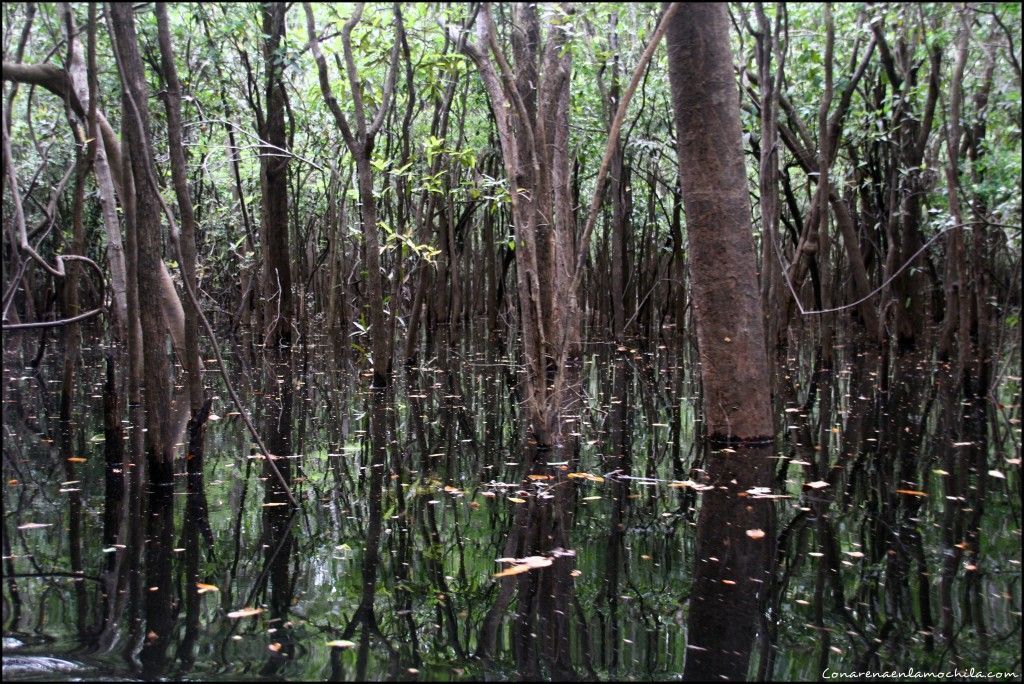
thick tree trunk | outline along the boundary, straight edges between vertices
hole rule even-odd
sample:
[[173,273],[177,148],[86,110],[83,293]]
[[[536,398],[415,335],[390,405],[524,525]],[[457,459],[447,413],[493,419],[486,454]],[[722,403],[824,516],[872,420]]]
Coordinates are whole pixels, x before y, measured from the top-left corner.
[[667,36],[670,75],[677,130],[682,189],[691,257],[692,296],[700,354],[707,433],[714,439],[726,441],[758,441],[771,439],[772,429],[768,371],[754,256],[747,182],[741,145],[738,93],[733,73],[725,5],[684,5],[671,20]]

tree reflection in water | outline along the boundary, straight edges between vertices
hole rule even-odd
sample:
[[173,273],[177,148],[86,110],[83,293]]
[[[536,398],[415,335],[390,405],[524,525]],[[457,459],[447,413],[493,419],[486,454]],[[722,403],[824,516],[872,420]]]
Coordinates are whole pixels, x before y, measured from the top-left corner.
[[[175,493],[147,491],[138,461],[140,432],[128,424],[120,452],[116,423],[105,424],[101,402],[72,425],[78,433],[105,437],[87,441],[74,474],[81,492],[80,538],[84,583],[48,573],[71,570],[67,497],[40,483],[67,481],[61,449],[34,436],[60,427],[58,405],[34,383],[21,383],[19,407],[5,411],[8,478],[31,484],[8,487],[5,510],[5,635],[30,645],[24,651],[109,665],[112,650],[130,658],[115,674],[153,678],[381,679],[386,678],[596,679],[815,678],[823,669],[893,667],[901,664],[1012,667],[1006,656],[1020,622],[1013,578],[1019,573],[1012,468],[999,464],[1014,455],[1005,422],[982,435],[978,406],[957,404],[910,356],[899,361],[905,381],[885,389],[871,379],[879,358],[849,347],[814,390],[829,393],[830,414],[804,410],[808,386],[788,388],[775,447],[704,446],[693,411],[697,389],[683,379],[674,355],[608,354],[591,373],[593,400],[570,425],[579,442],[558,455],[529,449],[519,434],[517,404],[502,364],[473,366],[452,358],[447,374],[434,367],[412,373],[413,384],[380,391],[359,386],[360,378],[308,374],[304,457],[277,460],[303,505],[294,511],[231,415],[209,423],[205,455],[182,440]],[[546,561],[516,576],[492,577],[515,564],[494,560],[535,557]],[[81,367],[107,399],[104,362]],[[278,409],[263,396],[261,426]],[[252,618],[227,618],[244,607],[263,610]],[[18,530],[28,522],[51,527]]]
[[707,489],[703,493],[698,520],[693,584],[689,598],[687,651],[684,679],[695,681],[746,680],[755,635],[765,627],[764,608],[773,577],[775,526],[774,500],[758,492],[770,492],[772,483],[772,447],[737,447],[712,451],[707,468]]

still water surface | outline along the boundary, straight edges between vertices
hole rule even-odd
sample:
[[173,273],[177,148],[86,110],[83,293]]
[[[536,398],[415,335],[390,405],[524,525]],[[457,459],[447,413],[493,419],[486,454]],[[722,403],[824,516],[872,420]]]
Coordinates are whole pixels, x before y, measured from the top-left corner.
[[[647,352],[597,344],[589,358],[579,416],[568,424],[579,447],[555,460],[521,441],[511,363],[492,354],[435,361],[412,370],[387,397],[370,397],[365,377],[314,344],[295,375],[291,475],[300,508],[294,511],[269,480],[225,391],[214,401],[201,474],[188,474],[184,446],[174,492],[142,492],[121,468],[105,465],[103,348],[86,349],[79,391],[66,433],[60,430],[58,367],[24,368],[20,356],[4,363],[3,670],[4,679],[334,680],[677,679],[703,657],[705,672],[779,680],[820,679],[824,670],[1021,671],[1020,379],[1004,379],[998,399],[980,411],[952,405],[930,365],[908,361],[886,388],[876,380],[872,356],[839,347],[835,373],[818,377],[814,407],[807,411],[808,369],[798,367],[773,447],[714,451],[702,445],[691,366],[662,347]],[[264,405],[246,370],[255,362],[232,361],[246,404],[261,413]],[[375,411],[389,425],[376,479],[369,418]],[[954,436],[947,417],[965,411],[964,430]],[[177,407],[167,407],[183,432],[185,419]]]

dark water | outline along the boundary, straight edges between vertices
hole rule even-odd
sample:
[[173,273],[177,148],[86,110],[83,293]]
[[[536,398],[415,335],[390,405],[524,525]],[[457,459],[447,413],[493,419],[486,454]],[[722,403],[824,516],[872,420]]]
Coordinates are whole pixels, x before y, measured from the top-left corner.
[[[821,678],[823,671],[1021,672],[1021,601],[1020,378],[1004,377],[997,396],[981,410],[954,402],[929,363],[903,359],[892,380],[878,379],[876,357],[840,346],[834,373],[815,376],[813,409],[803,410],[812,383],[808,368],[795,364],[774,447],[734,452],[703,448],[691,364],[663,347],[646,351],[595,345],[588,359],[579,418],[570,422],[579,449],[554,462],[521,442],[513,380],[518,369],[501,357],[471,354],[417,367],[387,396],[370,397],[367,378],[320,346],[295,356],[292,476],[301,508],[293,512],[271,484],[209,361],[206,382],[216,393],[202,476],[187,475],[183,447],[174,492],[146,492],[104,465],[103,349],[87,348],[68,431],[60,431],[60,366],[24,367],[22,357],[9,353],[4,367],[4,679],[353,680],[579,679],[679,679],[684,671],[779,680]],[[256,360],[230,362],[246,403],[260,413],[265,405],[246,372]],[[387,448],[379,453],[368,444],[374,411],[387,423]],[[529,566],[503,582],[496,572]]]

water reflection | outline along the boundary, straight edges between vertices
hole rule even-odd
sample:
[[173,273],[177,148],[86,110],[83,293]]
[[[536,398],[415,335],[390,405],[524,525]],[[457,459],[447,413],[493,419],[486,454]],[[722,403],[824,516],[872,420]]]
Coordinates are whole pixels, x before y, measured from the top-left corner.
[[[900,382],[877,382],[883,359],[852,346],[837,349],[830,374],[793,360],[774,446],[717,448],[702,441],[694,410],[700,398],[673,352],[610,348],[598,352],[584,374],[587,400],[569,422],[574,444],[558,454],[533,449],[521,439],[513,365],[493,352],[413,368],[392,388],[370,388],[358,373],[327,372],[315,346],[304,374],[270,364],[257,384],[261,432],[302,506],[296,510],[230,407],[214,401],[186,426],[181,413],[177,486],[171,491],[147,491],[138,416],[115,359],[88,349],[80,372],[85,391],[103,401],[78,401],[65,421],[45,363],[36,375],[9,376],[5,384],[4,621],[5,655],[73,662],[112,675],[158,679],[659,679],[817,679],[823,669],[984,667],[1013,669],[1020,626],[1019,472],[1011,412],[998,414],[982,401],[961,404],[925,360],[909,354],[893,361]],[[11,677],[25,677],[24,661],[12,661]],[[115,419],[127,402],[129,423]]]
[[712,453],[707,465],[707,482],[698,519],[694,575],[689,601],[688,640],[684,679],[695,681],[746,680],[755,634],[765,629],[764,608],[773,575],[775,527],[774,500],[765,495],[771,491],[773,450],[770,446],[728,448]]
[[147,498],[145,554],[146,587],[143,593],[144,599],[145,635],[139,657],[142,676],[149,680],[158,679],[164,675],[167,665],[167,656],[179,610],[179,600],[173,578],[174,493],[169,487],[153,487]]

